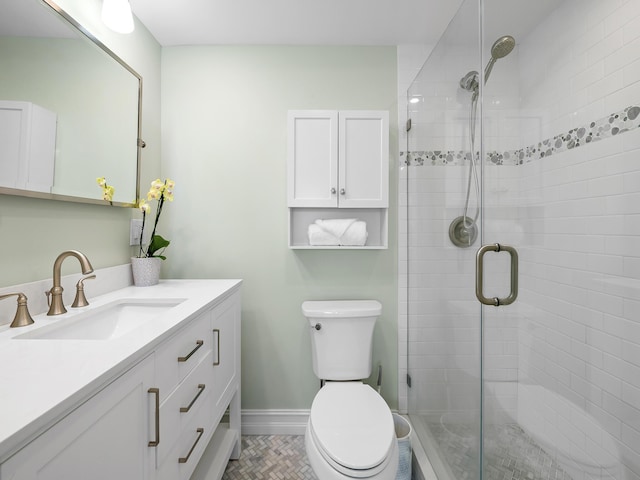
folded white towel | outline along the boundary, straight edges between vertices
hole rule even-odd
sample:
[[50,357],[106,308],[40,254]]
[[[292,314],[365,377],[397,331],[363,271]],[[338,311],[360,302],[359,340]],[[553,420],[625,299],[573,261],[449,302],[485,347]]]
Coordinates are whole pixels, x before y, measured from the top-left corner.
[[314,222],[323,229],[339,239],[340,239],[347,230],[358,219],[329,219],[325,220],[319,219]]
[[362,221],[355,221],[345,232],[340,239],[341,245],[348,246],[365,246],[368,235],[367,229],[366,222]]
[[330,219],[326,220],[318,219],[315,223],[309,226],[308,233],[310,245],[332,245],[355,246],[365,246],[368,235],[366,226],[366,222],[355,219]]
[[339,246],[339,239],[319,226],[315,224],[311,224],[308,228],[308,234],[309,244],[312,246]]

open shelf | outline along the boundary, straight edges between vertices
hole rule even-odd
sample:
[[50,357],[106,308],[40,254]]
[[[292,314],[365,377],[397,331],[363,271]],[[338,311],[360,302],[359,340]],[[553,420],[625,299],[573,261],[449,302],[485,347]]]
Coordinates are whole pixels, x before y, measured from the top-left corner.
[[[387,234],[388,209],[384,208],[319,208],[289,207],[289,249],[322,249],[345,250],[361,250],[388,249]],[[308,227],[318,219],[343,219],[346,218],[354,218],[367,222],[368,237],[365,246],[317,246],[309,244],[308,235]]]

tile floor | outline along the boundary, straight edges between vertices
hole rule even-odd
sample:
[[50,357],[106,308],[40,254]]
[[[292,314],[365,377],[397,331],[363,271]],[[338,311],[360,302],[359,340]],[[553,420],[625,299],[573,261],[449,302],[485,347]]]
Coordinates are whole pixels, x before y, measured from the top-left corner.
[[[556,459],[542,448],[517,424],[502,424],[485,427],[484,453],[485,457],[485,479],[492,480],[573,480]],[[455,478],[465,479],[478,473],[478,448],[477,427],[464,424],[444,424],[440,422],[429,422],[428,426]]]
[[241,436],[242,452],[239,460],[230,461],[221,480],[318,480],[307,461],[304,444],[304,436],[294,435],[260,435],[258,436]]
[[[242,452],[239,460],[230,461],[221,480],[318,480],[307,461],[304,444],[304,435],[261,435],[259,436],[242,436]],[[542,449],[517,425],[502,425],[489,431],[485,445],[486,465],[486,475],[489,480],[571,480],[571,478],[552,457]],[[477,454],[477,439],[468,425],[445,425],[430,422],[429,426],[456,478],[461,479],[470,478],[470,472],[476,472]]]

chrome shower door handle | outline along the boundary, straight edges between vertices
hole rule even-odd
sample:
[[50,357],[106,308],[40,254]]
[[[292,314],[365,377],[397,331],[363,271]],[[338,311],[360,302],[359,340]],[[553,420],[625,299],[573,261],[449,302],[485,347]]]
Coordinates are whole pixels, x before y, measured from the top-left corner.
[[[476,296],[482,304],[495,306],[510,305],[515,301],[518,295],[518,255],[515,248],[507,245],[502,245],[497,243],[495,244],[482,246],[477,252],[476,257]],[[497,252],[505,251],[509,253],[510,257],[510,293],[508,297],[504,298],[488,298],[484,296],[483,287],[483,270],[484,254],[490,251]]]

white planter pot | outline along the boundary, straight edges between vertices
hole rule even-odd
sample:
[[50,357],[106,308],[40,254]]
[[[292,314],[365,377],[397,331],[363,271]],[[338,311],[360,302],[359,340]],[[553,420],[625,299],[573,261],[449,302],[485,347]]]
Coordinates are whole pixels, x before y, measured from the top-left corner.
[[158,284],[159,281],[161,264],[162,260],[156,257],[144,258],[132,257],[131,261],[134,285],[137,286],[150,286]]

